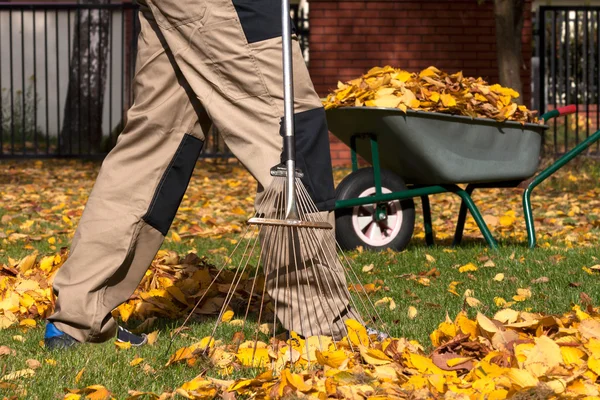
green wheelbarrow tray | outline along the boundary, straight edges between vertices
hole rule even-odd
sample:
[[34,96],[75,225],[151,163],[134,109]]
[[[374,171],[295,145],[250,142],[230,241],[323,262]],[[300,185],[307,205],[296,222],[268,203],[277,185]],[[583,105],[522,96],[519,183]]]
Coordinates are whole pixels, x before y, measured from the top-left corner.
[[[427,243],[434,244],[429,203],[429,195],[451,192],[461,197],[462,202],[455,234],[454,244],[460,243],[468,208],[488,244],[494,248],[498,247],[471,196],[474,189],[484,188],[516,187],[522,180],[532,177],[523,194],[523,204],[529,247],[535,247],[536,241],[531,195],[535,188],[594,143],[600,141],[600,129],[534,176],[539,165],[542,136],[548,125],[524,124],[516,122],[503,122],[437,113],[409,111],[405,113],[398,109],[363,107],[349,107],[326,110],[330,132],[352,148],[353,172],[359,170],[355,152],[373,165],[374,194],[364,197],[336,199],[336,211],[372,204],[377,206],[376,210],[392,201],[421,197]],[[380,167],[390,170],[410,185],[406,190],[389,193],[382,192]],[[578,106],[571,105],[551,110],[540,117],[545,122],[556,117],[575,113]],[[468,184],[466,188],[458,187],[459,182]],[[379,219],[379,211],[373,214]],[[352,173],[344,179],[352,178]]]
[[[407,184],[428,185],[493,182],[523,180],[534,175],[539,165],[542,135],[547,126],[536,124],[523,124],[516,122],[498,122],[493,120],[429,112],[409,111],[405,113],[397,108],[348,107],[327,110],[327,119],[330,131],[351,148],[353,138],[365,134],[377,136],[381,167],[392,171],[404,179]],[[373,161],[369,140],[360,140],[355,143],[357,153],[371,164]]]

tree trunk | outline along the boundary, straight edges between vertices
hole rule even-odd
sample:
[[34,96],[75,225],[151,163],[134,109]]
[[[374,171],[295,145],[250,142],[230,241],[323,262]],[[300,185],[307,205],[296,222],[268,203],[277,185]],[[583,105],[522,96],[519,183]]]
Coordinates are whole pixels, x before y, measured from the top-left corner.
[[[109,10],[87,9],[81,9],[77,12],[73,36],[73,44],[70,67],[68,92],[65,106],[63,126],[60,135],[60,154],[89,154],[100,153],[102,146],[102,123],[104,100],[104,94],[107,77],[107,58],[109,47],[109,28],[111,15]],[[81,0],[80,4],[108,4],[111,0]]]
[[494,0],[494,7],[496,27],[496,33],[497,53],[499,73],[499,80],[501,85],[512,88],[522,95],[516,100],[519,104],[523,104],[523,87],[521,79],[521,69],[523,64],[522,53],[522,32],[524,21],[524,16],[525,0]]

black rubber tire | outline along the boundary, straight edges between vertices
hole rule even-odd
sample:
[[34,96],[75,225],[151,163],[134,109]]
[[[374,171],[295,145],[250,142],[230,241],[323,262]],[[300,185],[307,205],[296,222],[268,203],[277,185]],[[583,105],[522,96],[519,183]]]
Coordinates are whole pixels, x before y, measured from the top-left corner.
[[[376,246],[367,243],[359,236],[353,224],[353,211],[359,207],[340,209],[335,210],[336,224],[336,239],[343,250],[352,250],[360,246],[366,249],[378,251],[385,250],[389,248],[398,251],[403,250],[409,243],[414,230],[415,216],[414,202],[411,198],[399,202],[400,209],[402,214],[402,222],[399,230],[389,243],[382,246]],[[365,191],[374,187],[373,168],[361,168],[344,178],[336,189],[336,201],[358,198]],[[403,180],[391,171],[381,169],[382,188],[395,192],[408,189]]]

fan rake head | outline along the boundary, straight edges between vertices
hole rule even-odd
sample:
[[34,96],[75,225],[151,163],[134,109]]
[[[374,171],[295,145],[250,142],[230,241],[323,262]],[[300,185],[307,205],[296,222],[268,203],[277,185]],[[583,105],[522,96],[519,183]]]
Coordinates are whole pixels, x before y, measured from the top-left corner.
[[[387,335],[385,326],[349,260],[341,251],[335,240],[333,226],[333,213],[319,211],[301,181],[297,172],[295,179],[295,194],[297,198],[297,218],[286,218],[285,214],[287,177],[275,170],[273,181],[263,194],[256,208],[256,214],[249,221],[241,238],[225,264],[219,270],[209,287],[202,289],[202,294],[183,325],[199,314],[209,294],[218,289],[225,295],[210,337],[220,339],[234,347],[236,353],[241,349],[251,349],[246,365],[257,365],[266,361],[257,355],[258,350],[267,346],[275,353],[289,347],[290,361],[294,359],[292,341],[305,339],[322,352],[337,346],[338,342],[351,335],[353,325],[364,326],[366,321],[378,333],[367,338],[372,341]],[[307,345],[297,352],[308,362],[315,361],[315,351]],[[230,329],[218,329],[224,325],[233,326],[235,333]],[[353,347],[353,341],[348,339],[345,344]]]

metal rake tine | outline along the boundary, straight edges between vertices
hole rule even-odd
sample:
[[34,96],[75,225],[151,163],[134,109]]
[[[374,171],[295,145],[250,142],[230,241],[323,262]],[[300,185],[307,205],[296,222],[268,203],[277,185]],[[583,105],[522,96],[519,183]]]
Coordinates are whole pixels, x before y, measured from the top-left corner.
[[[312,244],[312,248],[316,248],[315,243],[319,243],[320,239],[316,235],[324,236],[325,232],[320,232],[320,230],[313,229],[309,229],[305,231],[307,234],[304,238],[306,242],[313,242],[306,245]],[[316,273],[318,266],[315,266],[314,258],[311,258],[311,264],[317,285],[318,288],[322,296],[324,296],[324,292],[321,286],[321,274]],[[304,211],[302,205],[306,204],[306,198],[303,196],[299,196],[301,206],[300,208],[302,213]],[[330,293],[333,293],[327,277],[327,272],[325,267],[324,270],[324,277],[330,289]],[[318,261],[320,261],[324,266],[325,262],[320,258],[323,254],[317,251],[316,253]],[[327,319],[330,329],[331,336],[333,337],[333,327],[328,319]],[[326,302],[332,314],[336,314],[329,302]],[[340,315],[342,311],[336,301],[337,314]],[[327,313],[321,303],[322,308],[325,316]],[[310,218],[310,216],[303,216]],[[346,329],[345,324],[344,325],[344,329]]]
[[[321,287],[320,282],[320,278],[316,271],[314,260],[314,258],[310,257],[308,263],[309,261],[316,282],[318,291],[320,292],[322,297],[324,297]],[[310,298],[314,299],[312,292],[310,283],[310,279],[308,275],[308,268],[304,268]],[[323,346],[321,336],[323,336],[323,332],[321,324],[319,324],[319,333],[318,337],[320,350],[323,350]],[[330,319],[326,317],[327,324],[329,324],[330,334],[333,339],[334,334]],[[318,313],[317,308],[313,300],[313,306],[315,318],[318,318]],[[323,306],[323,302],[319,302],[324,316],[328,315]],[[306,347],[307,358],[310,364],[310,358],[307,344]],[[329,303],[330,302],[326,302],[330,309],[334,314],[334,312]],[[305,230],[301,230],[300,233],[305,233]],[[304,248],[301,244],[300,249]],[[305,241],[304,237],[301,241]],[[304,262],[304,266],[306,266],[306,262]],[[298,235],[303,237],[305,235]]]
[[[249,263],[259,239],[258,236],[252,241],[252,248],[247,256],[245,252],[239,265],[244,264],[244,265],[240,272],[240,267],[237,268],[230,288],[225,299],[210,337],[213,338],[217,328],[220,325],[222,317],[234,296],[237,289],[243,277],[245,271]],[[239,271],[239,277],[237,276]],[[247,245],[246,249],[249,247]]]
[[[308,338],[304,328],[302,312],[302,306],[300,303],[300,275],[298,262],[299,260],[304,268],[304,259],[302,256],[302,247],[300,243],[301,228],[294,228],[290,228],[292,248],[294,256],[294,262],[296,281],[296,296],[298,304],[298,311],[301,329],[305,337],[305,344],[307,359],[310,364],[310,357],[306,341]],[[309,313],[309,309],[307,296],[303,296],[306,304],[306,312]],[[312,337],[312,327],[310,323],[310,317],[307,321]],[[292,361],[292,352],[290,352],[290,364]],[[310,284],[308,279],[307,284],[310,292]],[[292,288],[288,287],[291,294]],[[309,294],[311,300],[313,296]],[[292,234],[296,232],[296,236]]]
[[[356,278],[356,280],[362,289],[366,298],[370,305],[377,318],[379,321],[383,321],[380,316],[379,313],[367,293],[360,281],[354,270],[350,261],[345,255],[339,246],[340,245],[336,243],[337,247],[341,250],[342,256],[347,264],[350,270]],[[381,327],[386,330],[384,332],[389,335],[389,333],[384,323],[381,323]]]
[[[176,337],[180,334],[181,330],[185,327],[193,315],[196,310],[204,299],[206,295],[215,283],[224,269],[226,265],[227,261],[225,261],[220,269],[211,282],[205,290],[205,292],[195,304],[191,311],[188,314],[182,325],[175,330],[175,334],[171,336],[170,342],[166,352],[168,354]],[[252,227],[248,225],[242,236],[242,240],[237,243],[234,249],[230,254],[230,258],[232,254],[233,255],[244,239]]]
[[[379,321],[383,321],[380,316],[369,297],[351,265],[343,252],[335,240],[334,242],[344,258],[350,270],[355,277],[358,284],[363,290],[365,296],[370,304],[372,309],[375,313]],[[300,197],[306,200],[308,204],[308,209],[318,212],[317,208],[312,201],[303,185],[298,185],[301,193]],[[343,268],[343,264],[336,252],[334,253],[329,247],[329,242],[325,240],[325,245],[328,249],[331,257],[336,259],[340,262],[340,266],[344,272],[346,268]],[[346,289],[345,293],[358,312],[360,309],[356,304],[352,295]],[[371,313],[359,293],[358,297],[364,309],[367,313]],[[310,218],[316,218],[320,214],[313,213],[313,216],[307,216]],[[348,280],[352,283],[352,278]]]
[[[327,237],[326,239],[327,232],[318,232],[314,229],[312,236],[314,242],[313,245],[321,250],[321,254],[325,257],[325,260],[321,260],[323,266],[327,266],[333,278],[338,294],[342,294],[347,297],[349,302],[357,309],[356,305],[353,298],[345,286],[343,286],[343,291],[340,287],[340,279],[337,273],[331,272],[338,268],[330,265],[330,260],[337,261],[340,269],[339,273],[344,274],[344,270],[343,266],[339,261],[337,254],[330,251],[328,255],[323,246],[323,241],[329,250]],[[314,205],[308,193],[301,183],[300,186],[300,197],[305,203],[308,209],[314,212],[308,214],[306,218],[317,220],[321,219],[319,212]],[[327,281],[330,293],[334,293],[328,279]],[[344,330],[348,333],[345,323],[342,323]],[[340,315],[343,310],[340,310],[339,313]],[[327,274],[323,275],[327,278]]]

